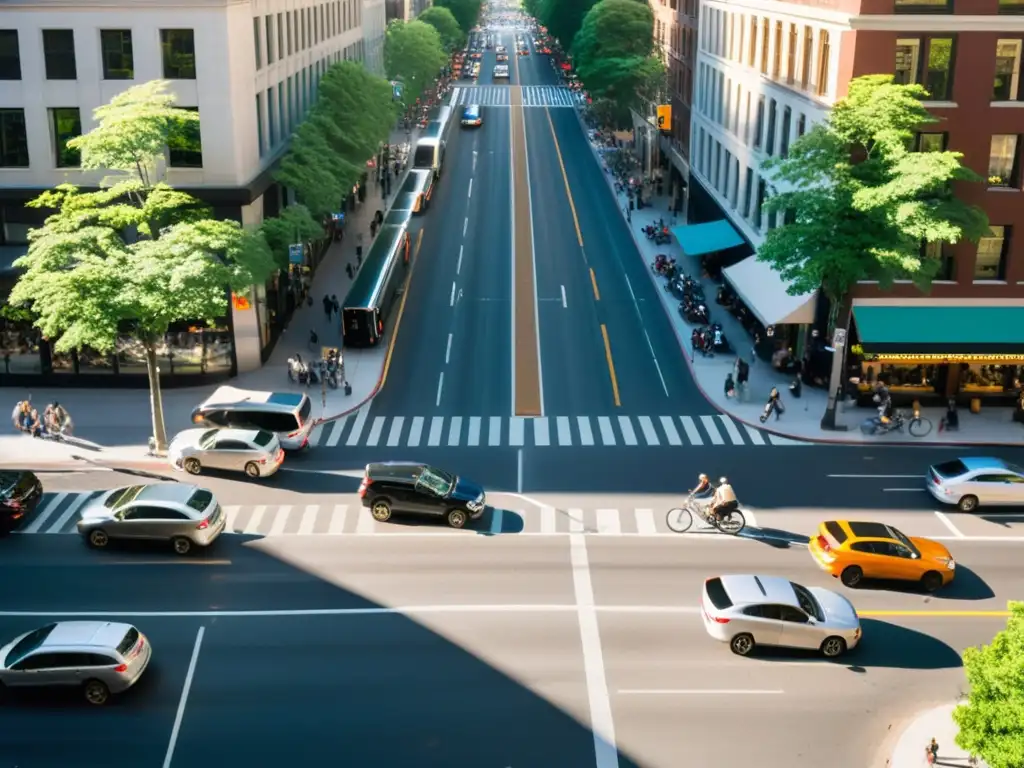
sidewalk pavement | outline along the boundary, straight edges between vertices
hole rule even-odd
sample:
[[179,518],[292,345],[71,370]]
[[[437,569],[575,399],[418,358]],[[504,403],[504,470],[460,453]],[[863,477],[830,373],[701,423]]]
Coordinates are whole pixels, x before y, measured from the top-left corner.
[[[970,756],[956,745],[954,739],[958,729],[952,719],[952,713],[957,704],[948,704],[922,711],[908,724],[900,735],[887,763],[888,768],[921,768],[930,765],[960,768],[988,768],[984,762],[970,763]],[[938,744],[937,756],[933,764],[927,761],[927,749],[933,738]]]
[[[753,354],[751,337],[737,319],[714,302],[720,284],[704,277],[698,258],[687,256],[674,237],[669,244],[657,245],[643,234],[643,228],[663,220],[670,227],[682,222],[673,218],[670,199],[666,196],[646,196],[644,209],[629,212],[629,226],[640,255],[676,335],[697,386],[715,408],[737,420],[784,437],[815,442],[853,444],[867,443],[876,445],[935,444],[960,445],[1020,445],[1024,440],[1024,426],[1010,421],[1010,408],[984,408],[977,415],[961,408],[959,430],[951,432],[939,429],[940,421],[945,415],[945,408],[921,408],[921,415],[932,422],[932,432],[918,439],[905,431],[879,435],[865,435],[858,426],[864,419],[876,415],[873,409],[859,408],[851,403],[840,403],[836,424],[847,427],[845,431],[822,430],[820,423],[827,406],[827,391],[803,385],[800,399],[794,398],[788,389],[795,375],[781,373]],[[712,321],[721,324],[725,335],[735,352],[707,357],[694,353],[691,340],[692,327],[678,313],[679,300],[665,290],[666,280],[649,267],[659,253],[675,259],[681,270],[702,283]],[[725,397],[725,376],[734,370],[737,353],[751,365],[749,383],[742,399]],[[763,425],[759,419],[772,386],[778,388],[786,409],[780,418],[774,415]],[[627,194],[615,191],[614,177],[606,171],[605,176],[624,218],[629,207]],[[592,140],[591,147],[599,163],[605,168],[604,160]],[[581,125],[589,137],[593,134],[581,120]]]

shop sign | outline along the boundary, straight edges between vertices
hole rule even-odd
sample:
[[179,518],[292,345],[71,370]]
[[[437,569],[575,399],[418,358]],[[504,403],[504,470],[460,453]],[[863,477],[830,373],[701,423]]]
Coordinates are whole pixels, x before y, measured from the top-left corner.
[[303,263],[304,250],[302,243],[298,244],[291,244],[289,247],[289,262],[293,264],[299,264]]
[[232,304],[235,311],[243,311],[250,310],[252,306],[248,296],[232,293]]
[[671,105],[664,104],[657,106],[656,112],[657,116],[657,128],[664,133],[671,133],[672,129],[672,109]]
[[1024,364],[1024,354],[910,354],[864,353],[863,362],[873,362],[908,365],[913,364],[956,364],[960,363],[975,364]]

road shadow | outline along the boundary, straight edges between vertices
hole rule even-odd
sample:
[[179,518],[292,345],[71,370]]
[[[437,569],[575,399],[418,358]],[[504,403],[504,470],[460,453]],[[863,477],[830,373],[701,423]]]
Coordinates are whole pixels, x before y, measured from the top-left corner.
[[930,600],[947,600],[980,601],[995,597],[994,591],[980,575],[969,567],[957,563],[955,580],[949,584],[930,594],[924,591],[920,584],[908,581],[865,578],[855,589],[857,590],[928,594]]
[[[501,509],[488,505],[479,518],[469,520],[463,528],[457,529],[448,526],[444,517],[440,515],[420,514],[395,511],[386,523],[377,523],[386,525],[391,524],[398,526],[416,528],[425,527],[453,531],[467,531],[487,536],[522,533],[525,526],[522,516],[513,510]],[[501,511],[501,518],[498,526],[500,530],[495,530],[497,511]]]
[[795,546],[800,547],[806,547],[809,542],[809,537],[803,534],[799,534],[777,528],[756,527],[747,525],[738,535],[739,537],[761,542],[771,547],[779,549],[787,549]]
[[1007,529],[1012,529],[1014,525],[1024,524],[1024,512],[994,513],[985,513],[977,515],[980,519]]

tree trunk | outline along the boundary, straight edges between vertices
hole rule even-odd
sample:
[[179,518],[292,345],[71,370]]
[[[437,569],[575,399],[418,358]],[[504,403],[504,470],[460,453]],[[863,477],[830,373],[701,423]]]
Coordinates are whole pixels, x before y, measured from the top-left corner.
[[149,382],[153,431],[154,451],[161,454],[165,453],[167,449],[167,439],[164,419],[156,346],[154,342],[146,339],[145,344],[147,367],[147,371]]

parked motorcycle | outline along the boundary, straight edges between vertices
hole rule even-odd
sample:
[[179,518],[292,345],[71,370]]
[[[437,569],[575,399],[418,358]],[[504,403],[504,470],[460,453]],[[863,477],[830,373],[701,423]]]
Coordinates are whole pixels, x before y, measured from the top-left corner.
[[710,316],[707,308],[705,304],[685,300],[680,303],[679,308],[680,314],[686,322],[692,325],[704,325],[710,323]]
[[867,435],[886,434],[896,431],[902,432],[905,424],[905,419],[901,411],[896,411],[892,417],[885,421],[879,416],[870,417],[865,419],[860,426],[861,432]]

